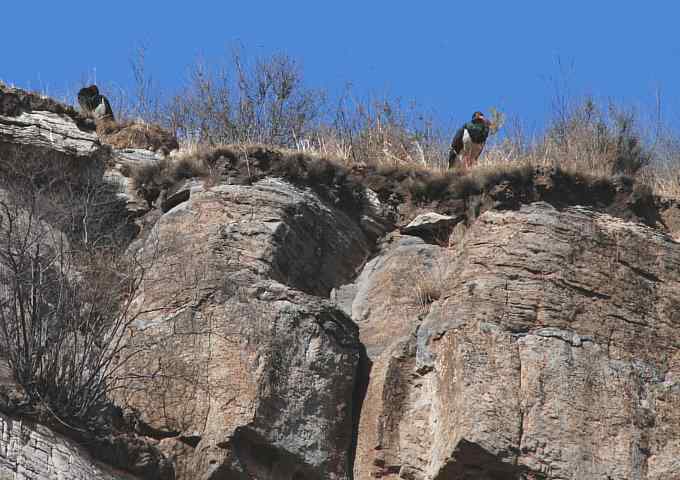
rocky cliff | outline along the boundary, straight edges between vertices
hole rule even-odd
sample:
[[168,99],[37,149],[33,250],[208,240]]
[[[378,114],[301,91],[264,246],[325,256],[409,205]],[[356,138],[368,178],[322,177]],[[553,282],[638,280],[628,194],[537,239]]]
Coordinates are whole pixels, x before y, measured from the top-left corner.
[[[314,159],[260,148],[221,150],[210,157],[215,174],[169,187],[152,202],[139,196],[133,169],[165,160],[157,153],[108,147],[77,114],[62,105],[15,90],[0,89],[0,155],[20,160],[23,151],[50,158],[52,150],[72,165],[74,177],[85,170],[119,186],[118,197],[131,222],[126,252],[152,261],[134,306],[142,313],[127,332],[126,341],[140,351],[125,367],[128,383],[111,395],[123,410],[135,413],[128,432],[118,442],[144,443],[143,454],[119,456],[113,469],[111,447],[106,455],[38,425],[4,414],[0,423],[0,478],[138,478],[294,480],[379,478],[421,480],[551,479],[652,480],[680,478],[680,246],[677,242],[679,211],[675,202],[657,198],[627,179],[592,182],[553,170],[524,170],[489,176],[471,189],[468,179],[449,179],[449,188],[423,195],[421,174],[387,173],[364,168],[349,172]],[[437,212],[408,225],[419,213]],[[13,378],[5,372],[0,384],[10,384]]]
[[43,426],[34,424],[0,414],[0,480],[41,480],[45,479],[78,480],[84,479],[99,480],[133,480],[133,476],[96,460],[78,443],[54,432]]
[[[386,248],[381,260],[369,266],[355,286],[356,296],[348,302],[373,362],[359,427],[355,474],[356,478],[471,479],[520,478],[584,478],[651,479],[674,478],[680,473],[678,355],[678,244],[658,231],[577,206],[560,211],[546,203],[534,203],[513,211],[489,211],[481,215],[453,248],[432,247],[404,238]],[[438,278],[441,296],[423,312],[393,306],[403,296],[383,286],[409,291],[392,279],[404,277],[402,259]]]

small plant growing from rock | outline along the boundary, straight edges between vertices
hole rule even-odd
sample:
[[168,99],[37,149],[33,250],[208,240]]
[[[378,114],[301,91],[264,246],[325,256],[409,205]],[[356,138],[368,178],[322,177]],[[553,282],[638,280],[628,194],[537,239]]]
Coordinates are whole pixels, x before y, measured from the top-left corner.
[[417,304],[421,306],[424,309],[428,309],[431,304],[441,298],[443,291],[442,279],[438,272],[419,272],[416,276],[414,290]]

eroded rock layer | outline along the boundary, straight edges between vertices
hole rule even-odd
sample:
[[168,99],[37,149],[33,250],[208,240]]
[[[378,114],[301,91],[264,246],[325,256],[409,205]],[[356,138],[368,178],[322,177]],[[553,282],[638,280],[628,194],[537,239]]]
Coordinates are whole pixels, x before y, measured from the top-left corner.
[[0,413],[0,480],[41,480],[48,479],[71,480],[133,480],[137,478],[113,469],[92,459],[78,444],[41,426],[6,416]]

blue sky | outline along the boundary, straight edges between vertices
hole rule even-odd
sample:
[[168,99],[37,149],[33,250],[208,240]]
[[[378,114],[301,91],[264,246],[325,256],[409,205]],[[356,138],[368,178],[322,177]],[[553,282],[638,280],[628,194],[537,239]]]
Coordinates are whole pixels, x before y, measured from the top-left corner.
[[210,62],[227,56],[234,44],[241,43],[249,56],[283,52],[302,62],[307,84],[337,93],[350,81],[358,94],[387,94],[414,101],[446,122],[467,119],[474,110],[495,106],[535,129],[546,121],[556,79],[572,95],[588,94],[621,101],[644,110],[652,107],[656,90],[662,92],[664,116],[668,122],[680,123],[680,37],[677,25],[680,18],[680,1],[533,1],[368,1],[230,1],[154,2],[119,0],[115,2],[45,1],[23,2],[4,0],[1,11],[4,19],[0,35],[0,80],[57,94],[72,91],[81,80],[90,77],[124,86],[133,84],[130,60],[137,45],[147,46],[147,70],[164,90],[171,91],[184,81],[188,67],[200,54]]

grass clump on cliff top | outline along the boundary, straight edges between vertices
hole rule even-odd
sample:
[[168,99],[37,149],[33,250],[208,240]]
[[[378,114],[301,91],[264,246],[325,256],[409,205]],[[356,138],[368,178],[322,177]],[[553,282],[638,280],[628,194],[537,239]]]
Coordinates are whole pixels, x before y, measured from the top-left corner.
[[[403,170],[413,185],[414,198],[439,198],[452,187],[464,194],[479,190],[477,177],[490,177],[492,169],[508,173],[511,169],[552,168],[579,176],[608,179],[621,175],[635,177],[663,195],[680,196],[680,181],[675,173],[680,162],[680,141],[674,141],[670,131],[644,121],[634,110],[591,98],[571,99],[557,95],[553,101],[555,108],[546,128],[528,136],[524,127],[531,119],[506,121],[504,115],[492,108],[487,109],[499,131],[489,141],[476,168],[469,172],[448,172],[446,166],[451,137],[462,121],[447,125],[436,116],[419,108],[416,104],[385,96],[362,98],[349,89],[338,96],[307,86],[300,63],[282,54],[248,60],[239,50],[225,62],[213,68],[199,62],[192,67],[187,81],[174,96],[163,97],[153,92],[141,64],[135,70],[140,92],[132,102],[111,101],[125,113],[120,118],[135,116],[160,125],[176,135],[183,150],[203,150],[228,145],[250,148],[255,144],[307,154],[309,158],[327,158],[353,171],[364,168],[374,171],[396,169],[385,177],[398,177],[396,170]],[[453,187],[449,177],[470,176]],[[468,119],[469,112],[452,112],[460,119]]]
[[427,209],[447,214],[455,214],[465,210],[470,202],[497,201],[510,208],[517,208],[520,204],[546,199],[556,205],[587,204],[606,206],[614,202],[619,191],[629,196],[632,191],[633,180],[628,177],[607,178],[594,176],[553,166],[538,166],[527,163],[508,162],[495,165],[483,164],[469,171],[455,170],[441,171],[415,166],[389,166],[358,164],[346,165],[335,159],[315,154],[258,145],[227,145],[211,147],[201,147],[170,157],[157,164],[138,170],[132,175],[137,185],[149,187],[157,193],[162,189],[172,189],[177,182],[194,177],[201,178],[208,183],[252,184],[267,177],[282,178],[302,188],[310,188],[326,201],[356,218],[366,211],[366,187],[375,192],[381,203],[397,215],[399,221],[409,220],[417,209]]
[[177,139],[174,134],[156,124],[147,123],[142,121],[128,121],[118,122],[107,120],[103,120],[98,122],[96,127],[97,133],[102,142],[117,148],[137,148],[160,152],[166,154],[179,148],[179,144]]

